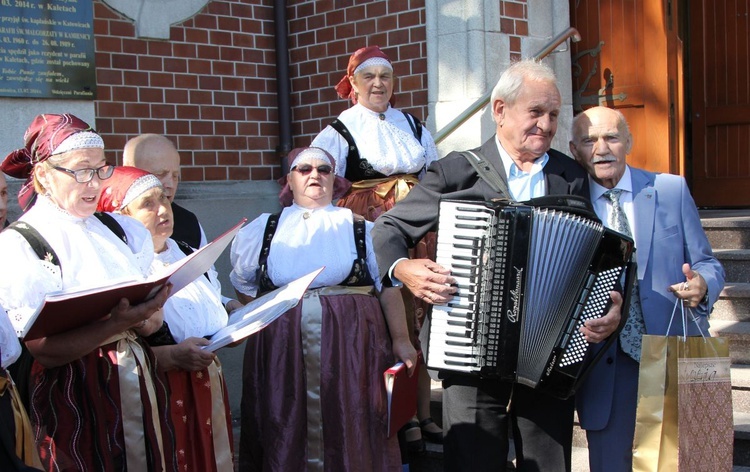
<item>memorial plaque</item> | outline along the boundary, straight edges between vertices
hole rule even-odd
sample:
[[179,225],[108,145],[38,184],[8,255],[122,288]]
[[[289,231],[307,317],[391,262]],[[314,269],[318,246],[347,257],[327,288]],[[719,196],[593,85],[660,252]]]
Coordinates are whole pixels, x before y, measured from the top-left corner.
[[0,0],[0,96],[11,97],[73,99],[92,100],[96,98],[96,81],[94,51],[93,16],[93,0]]

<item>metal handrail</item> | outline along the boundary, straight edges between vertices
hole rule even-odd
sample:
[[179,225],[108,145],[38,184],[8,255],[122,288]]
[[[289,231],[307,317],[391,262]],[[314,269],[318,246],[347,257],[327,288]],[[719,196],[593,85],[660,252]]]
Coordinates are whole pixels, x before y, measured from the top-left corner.
[[[440,143],[450,134],[477,112],[489,103],[491,95],[491,89],[467,108],[453,120],[432,136],[436,144]],[[532,57],[536,60],[541,60],[550,54],[561,44],[569,38],[575,43],[581,40],[580,34],[576,28],[571,27],[558,35]]]

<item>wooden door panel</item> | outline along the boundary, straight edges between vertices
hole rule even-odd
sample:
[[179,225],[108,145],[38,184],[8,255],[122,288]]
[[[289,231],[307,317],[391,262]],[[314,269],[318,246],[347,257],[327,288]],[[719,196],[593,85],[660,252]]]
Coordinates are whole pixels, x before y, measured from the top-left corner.
[[750,0],[691,0],[690,5],[690,26],[691,44],[690,53],[691,101],[693,173],[693,192],[697,203],[702,206],[723,207],[750,206],[750,192],[746,191],[750,183],[750,57]]
[[661,3],[649,0],[570,0],[571,24],[579,30],[582,40],[572,45],[574,102],[576,112],[599,104],[620,110],[626,116],[634,139],[634,145],[627,162],[632,165],[654,171],[670,172],[671,153],[670,140],[675,139],[669,128],[669,115],[670,99],[668,92],[665,16]]

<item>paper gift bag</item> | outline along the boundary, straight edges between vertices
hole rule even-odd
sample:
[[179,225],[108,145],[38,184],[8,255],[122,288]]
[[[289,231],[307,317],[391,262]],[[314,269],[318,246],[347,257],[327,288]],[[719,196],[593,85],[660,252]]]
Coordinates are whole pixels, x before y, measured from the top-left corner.
[[733,421],[728,343],[725,338],[716,338],[644,335],[640,365],[633,461],[633,471],[654,472],[731,471],[733,459]]

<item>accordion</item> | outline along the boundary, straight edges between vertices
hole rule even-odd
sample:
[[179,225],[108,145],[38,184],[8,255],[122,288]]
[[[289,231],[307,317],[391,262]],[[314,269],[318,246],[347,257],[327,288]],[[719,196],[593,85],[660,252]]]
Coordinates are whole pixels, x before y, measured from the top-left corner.
[[[440,200],[436,262],[449,269],[457,282],[458,292],[447,304],[434,306],[428,333],[427,366],[433,369],[453,371],[520,383],[560,398],[569,398],[595,360],[589,354],[589,345],[579,330],[585,321],[605,315],[610,305],[609,292],[618,287],[625,274],[625,294],[622,313],[626,315],[635,264],[631,262],[634,246],[633,240],[602,225],[586,200],[573,196],[549,196],[523,203],[501,200],[488,202]],[[613,334],[607,342],[616,340]]]

